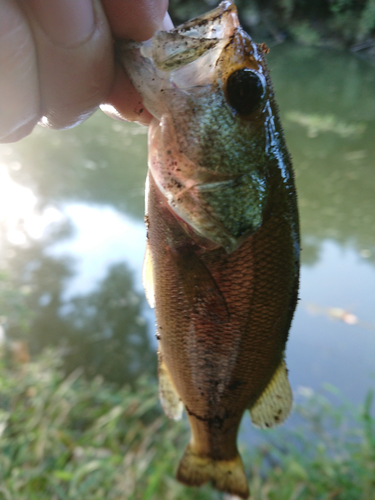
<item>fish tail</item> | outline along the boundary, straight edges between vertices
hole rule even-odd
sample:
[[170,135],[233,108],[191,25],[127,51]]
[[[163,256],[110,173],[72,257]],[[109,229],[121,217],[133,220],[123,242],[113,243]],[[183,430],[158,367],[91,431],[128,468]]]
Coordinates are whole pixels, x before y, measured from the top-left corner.
[[233,459],[229,460],[213,460],[212,458],[201,456],[193,451],[191,444],[189,443],[179,464],[176,474],[176,477],[180,482],[189,486],[200,486],[205,483],[211,481],[213,487],[220,491],[236,495],[246,500],[249,496],[249,488],[242,461],[239,454]]

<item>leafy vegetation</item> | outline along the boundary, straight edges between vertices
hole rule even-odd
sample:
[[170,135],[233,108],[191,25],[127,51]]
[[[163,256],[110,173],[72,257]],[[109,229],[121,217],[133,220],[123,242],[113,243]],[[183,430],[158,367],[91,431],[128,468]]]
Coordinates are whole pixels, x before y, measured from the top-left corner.
[[[173,474],[177,460],[188,440],[188,426],[185,420],[179,423],[169,421],[161,412],[157,400],[157,389],[154,382],[146,379],[140,379],[135,390],[126,386],[120,389],[106,383],[99,377],[87,382],[77,370],[66,377],[60,369],[60,353],[47,351],[36,361],[20,364],[10,360],[3,352],[0,364],[0,500],[103,500],[173,500],[217,500],[223,497],[208,485],[201,489],[186,488],[175,481]],[[355,410],[345,405],[333,407],[324,396],[310,395],[297,410],[302,420],[299,427],[291,431],[280,429],[265,432],[269,443],[250,451],[242,444],[241,448],[254,500],[375,500],[375,420],[371,413],[372,395],[369,394],[363,407]]]
[[[366,50],[371,56],[375,57],[375,0],[318,0],[313,2],[305,0],[236,0],[242,23],[258,41],[269,38],[279,43],[286,38],[290,38],[302,44],[315,46],[320,45],[341,46],[351,46],[354,51],[361,50]],[[214,0],[170,0],[170,11],[176,23],[180,23],[198,15],[216,6],[218,2]]]

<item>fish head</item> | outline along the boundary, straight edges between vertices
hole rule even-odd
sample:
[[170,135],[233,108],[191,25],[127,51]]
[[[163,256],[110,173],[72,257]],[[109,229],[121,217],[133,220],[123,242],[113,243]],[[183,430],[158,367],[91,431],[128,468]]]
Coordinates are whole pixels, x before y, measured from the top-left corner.
[[276,169],[281,178],[288,168],[286,154],[271,85],[262,51],[240,25],[233,1],[224,1],[217,8],[170,31],[158,31],[151,40],[142,43],[124,42],[120,48],[120,58],[127,73],[144,100],[144,104],[155,118],[151,125],[149,135],[149,170],[171,209],[202,243],[202,238],[230,253],[262,225],[271,190],[270,171]]

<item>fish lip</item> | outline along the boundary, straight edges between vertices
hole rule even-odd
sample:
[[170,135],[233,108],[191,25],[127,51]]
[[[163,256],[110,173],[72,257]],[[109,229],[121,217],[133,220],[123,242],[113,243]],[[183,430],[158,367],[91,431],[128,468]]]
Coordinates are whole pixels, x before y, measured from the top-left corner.
[[[240,26],[237,13],[237,9],[234,3],[234,0],[225,0],[219,4],[217,8],[212,10],[205,14],[196,17],[178,26],[172,30],[169,31],[179,33],[185,33],[195,28],[209,25],[210,24],[214,24],[216,20],[220,19],[222,22],[224,13],[228,13],[228,17],[231,16],[231,20],[234,28]],[[204,32],[199,35],[204,37]]]
[[[144,97],[144,105],[156,119],[160,119],[166,104],[162,103],[167,99],[154,100],[151,95],[165,90],[174,89],[187,93],[197,88],[219,88],[225,93],[226,79],[225,75],[239,69],[239,65],[232,67],[228,66],[228,60],[224,61],[224,67],[220,68],[218,65],[228,45],[239,42],[244,48],[248,48],[249,53],[254,54],[253,60],[258,67],[253,69],[261,73],[261,57],[257,52],[256,45],[241,27],[238,19],[237,10],[233,0],[225,0],[215,9],[206,14],[197,17],[171,30],[161,30],[156,32],[152,38],[144,42],[137,42],[130,40],[121,40],[116,42],[116,57],[120,62],[135,87]],[[241,48],[241,66],[248,66],[248,58]],[[131,69],[127,67],[129,62],[138,67]],[[199,39],[205,46],[200,49]],[[201,60],[196,67],[190,66]],[[144,66],[140,75],[140,65]],[[184,48],[187,40],[188,47]],[[146,87],[145,92],[141,91]]]

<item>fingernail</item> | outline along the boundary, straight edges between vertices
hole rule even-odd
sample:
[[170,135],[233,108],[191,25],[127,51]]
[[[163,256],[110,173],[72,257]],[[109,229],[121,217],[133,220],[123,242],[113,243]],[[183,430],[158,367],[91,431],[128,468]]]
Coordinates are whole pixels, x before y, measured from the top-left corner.
[[174,29],[174,25],[172,21],[168,12],[167,11],[163,20],[162,27],[162,29],[166,31]]
[[95,17],[92,2],[92,0],[29,0],[29,4],[34,14],[47,36],[56,44],[67,46],[73,46],[84,42],[93,33],[95,22]]

